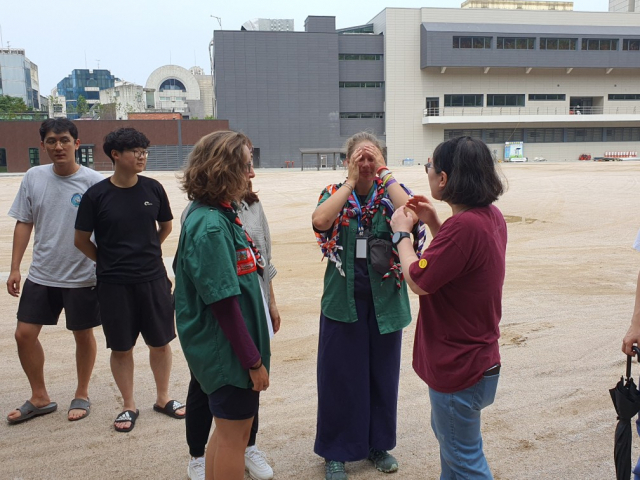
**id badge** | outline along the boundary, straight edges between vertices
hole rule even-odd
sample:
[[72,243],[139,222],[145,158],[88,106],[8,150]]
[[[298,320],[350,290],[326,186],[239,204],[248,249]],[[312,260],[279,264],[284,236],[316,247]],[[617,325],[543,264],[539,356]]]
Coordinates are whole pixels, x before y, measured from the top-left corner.
[[355,257],[358,259],[367,259],[368,236],[364,236],[358,235],[356,238],[356,250]]

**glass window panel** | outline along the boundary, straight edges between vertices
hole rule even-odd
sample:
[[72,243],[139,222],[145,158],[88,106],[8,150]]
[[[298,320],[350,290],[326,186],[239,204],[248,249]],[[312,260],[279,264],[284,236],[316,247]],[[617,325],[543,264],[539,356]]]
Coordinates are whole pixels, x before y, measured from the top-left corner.
[[470,37],[461,37],[460,40],[460,47],[458,48],[472,48],[472,38]]

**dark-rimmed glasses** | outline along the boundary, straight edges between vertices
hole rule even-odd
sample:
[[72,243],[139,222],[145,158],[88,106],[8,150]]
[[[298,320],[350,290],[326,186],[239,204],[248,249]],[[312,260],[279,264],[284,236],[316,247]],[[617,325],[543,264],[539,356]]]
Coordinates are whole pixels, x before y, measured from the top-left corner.
[[147,155],[149,154],[147,150],[128,150],[133,153],[133,154],[136,159],[139,159],[143,157],[145,158],[149,156]]

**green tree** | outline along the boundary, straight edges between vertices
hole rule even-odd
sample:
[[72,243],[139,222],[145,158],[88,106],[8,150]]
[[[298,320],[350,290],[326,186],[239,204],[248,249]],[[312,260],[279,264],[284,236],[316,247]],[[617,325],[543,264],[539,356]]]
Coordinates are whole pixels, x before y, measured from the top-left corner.
[[84,115],[89,111],[89,107],[85,97],[83,95],[79,95],[77,101],[76,113],[78,114],[78,117],[82,117]]
[[0,114],[7,114],[2,116],[2,117],[11,119],[14,118],[16,113],[21,113],[26,112],[28,108],[23,99],[18,97],[13,97],[5,95],[0,95]]

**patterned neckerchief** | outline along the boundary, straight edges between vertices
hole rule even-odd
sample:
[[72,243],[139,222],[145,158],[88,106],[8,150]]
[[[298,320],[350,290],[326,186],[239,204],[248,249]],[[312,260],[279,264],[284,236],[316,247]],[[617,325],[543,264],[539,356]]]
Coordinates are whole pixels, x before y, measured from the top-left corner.
[[[343,247],[338,244],[341,226],[348,227],[350,219],[355,218],[361,213],[361,225],[363,229],[371,225],[373,217],[380,209],[388,226],[395,209],[381,180],[377,178],[374,181],[374,191],[366,204],[359,207],[355,197],[356,193],[352,191],[340,214],[336,218],[331,228],[326,232],[315,232],[316,239],[321,249],[323,255],[335,264],[341,275],[345,276],[339,252]],[[392,276],[395,278],[396,285],[399,289],[404,278],[396,246],[392,245],[393,261],[388,272],[382,276],[383,281]],[[418,222],[413,228],[414,248],[418,256],[422,251],[426,237],[426,227],[422,222]],[[334,184],[326,187],[321,194],[319,200],[327,193],[333,195],[343,184]],[[411,195],[411,191],[401,184],[406,193]]]
[[237,213],[237,210],[229,203],[220,202],[219,205],[221,210],[227,214],[231,214],[234,219],[234,223],[242,228],[245,234],[247,241],[249,245],[252,250],[255,257],[257,266],[261,269],[265,268],[266,263],[260,252],[244,226],[241,221]]

